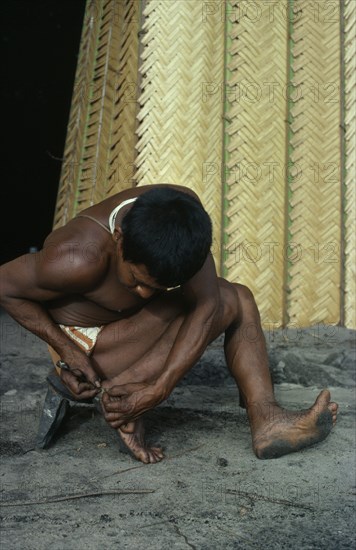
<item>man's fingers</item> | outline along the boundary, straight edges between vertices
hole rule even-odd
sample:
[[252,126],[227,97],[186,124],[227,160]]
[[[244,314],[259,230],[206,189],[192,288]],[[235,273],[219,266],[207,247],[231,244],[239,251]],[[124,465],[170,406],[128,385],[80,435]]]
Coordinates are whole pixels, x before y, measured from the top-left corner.
[[112,428],[116,429],[127,422],[126,420],[121,417],[123,416],[117,413],[107,413],[104,408],[103,406],[103,415],[106,421]]
[[85,381],[93,386],[99,388],[101,387],[101,382],[99,376],[92,370],[94,369],[86,369],[86,371],[81,370],[77,368],[73,368],[72,370],[71,368],[71,373],[80,381],[84,382]]
[[127,396],[118,396],[114,397],[110,395],[109,394],[108,392],[104,392],[102,398],[103,404],[104,402],[105,407],[108,407],[113,410],[118,410],[122,407],[125,400],[126,400]]
[[[129,423],[131,423],[132,419],[131,418],[129,422],[127,419],[115,420],[111,420],[105,417],[106,422],[113,428],[116,429],[121,428]],[[131,433],[133,432],[128,432]]]
[[93,388],[92,384],[85,382],[79,382],[78,385],[78,393],[81,393],[85,391],[90,391],[95,392],[99,391],[97,389]]
[[110,396],[115,397],[123,397],[131,395],[134,393],[147,388],[147,384],[141,383],[128,383],[130,384],[119,385],[113,386],[109,388],[107,388],[107,392]]
[[125,410],[128,408],[120,401],[104,401],[104,395],[103,398],[103,403],[105,408],[107,412],[120,412],[121,410]]
[[67,371],[62,370],[61,373],[61,378],[62,380],[70,391],[75,395],[77,395],[78,391],[79,382],[77,378],[72,374]]
[[98,375],[94,372],[88,376],[87,377],[88,381],[97,388],[101,388],[101,380]]
[[106,419],[109,423],[110,422],[116,421],[125,422],[124,418],[123,420],[121,415],[117,413],[104,413],[105,421]]
[[96,388],[100,389],[101,387],[101,380],[100,378],[96,378],[92,380],[92,382]]
[[121,387],[121,389],[118,385],[117,387],[107,389],[106,393],[107,393],[108,396],[113,397],[119,398],[123,397],[127,397],[131,394],[129,392]]
[[108,420],[108,423],[112,428],[117,429],[121,427],[121,425],[125,422],[123,421],[109,422]]
[[98,390],[96,389],[92,389],[88,391],[84,391],[79,394],[76,395],[76,398],[80,400],[82,399],[85,400],[94,398],[98,393]]
[[131,402],[126,399],[121,399],[113,401],[109,400],[104,400],[104,395],[103,397],[103,405],[106,411],[109,412],[119,413],[124,414],[122,413],[127,413],[133,410],[135,406],[135,402]]
[[89,399],[95,397],[99,390],[97,389],[93,389],[92,385],[86,382],[80,382],[71,372],[65,371],[61,371],[61,378],[69,390],[73,395],[76,399]]

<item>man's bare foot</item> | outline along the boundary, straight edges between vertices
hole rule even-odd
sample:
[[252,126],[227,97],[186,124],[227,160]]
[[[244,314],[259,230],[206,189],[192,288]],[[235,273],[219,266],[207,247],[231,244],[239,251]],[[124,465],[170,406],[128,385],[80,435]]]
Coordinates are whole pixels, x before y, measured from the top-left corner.
[[164,457],[161,447],[150,447],[145,445],[144,438],[144,428],[143,421],[140,417],[139,419],[117,429],[118,434],[125,445],[134,457],[145,463],[155,463],[161,461]]
[[295,412],[283,409],[276,405],[269,405],[269,409],[259,406],[249,406],[248,410],[253,440],[253,448],[257,457],[261,459],[277,458],[285,454],[298,451],[325,439],[336,422],[338,405],[330,400],[330,394],[329,390],[322,390],[311,409]]

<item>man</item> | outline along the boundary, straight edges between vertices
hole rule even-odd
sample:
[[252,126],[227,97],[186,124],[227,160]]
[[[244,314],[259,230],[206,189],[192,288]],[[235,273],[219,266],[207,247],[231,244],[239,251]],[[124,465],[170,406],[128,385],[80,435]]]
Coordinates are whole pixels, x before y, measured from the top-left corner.
[[[40,252],[23,256],[1,267],[1,304],[16,321],[48,343],[56,360],[60,359],[60,378],[76,399],[88,399],[100,394],[105,419],[113,427],[136,458],[146,463],[159,461],[164,457],[160,447],[148,447],[145,442],[141,415],[167,398],[180,379],[197,361],[211,341],[224,332],[226,361],[246,407],[251,429],[254,453],[260,458],[274,458],[306,447],[324,439],[336,421],[338,404],[331,402],[328,390],[322,391],[311,408],[297,413],[281,409],[275,401],[258,309],[248,288],[217,277],[211,253],[211,223],[197,196],[189,189],[173,185],[157,185],[127,189],[82,212],[65,226],[51,232]],[[257,336],[249,340],[248,333],[252,326]]]

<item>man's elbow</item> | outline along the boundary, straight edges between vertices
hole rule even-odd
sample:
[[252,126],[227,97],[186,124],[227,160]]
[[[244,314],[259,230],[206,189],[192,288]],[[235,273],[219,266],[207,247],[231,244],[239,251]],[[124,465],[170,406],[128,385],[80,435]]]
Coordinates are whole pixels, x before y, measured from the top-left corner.
[[0,306],[6,309],[7,305],[12,302],[15,294],[14,290],[13,278],[6,268],[6,264],[0,267]]
[[0,306],[4,307],[4,304],[8,295],[8,289],[7,278],[5,274],[3,269],[0,266]]

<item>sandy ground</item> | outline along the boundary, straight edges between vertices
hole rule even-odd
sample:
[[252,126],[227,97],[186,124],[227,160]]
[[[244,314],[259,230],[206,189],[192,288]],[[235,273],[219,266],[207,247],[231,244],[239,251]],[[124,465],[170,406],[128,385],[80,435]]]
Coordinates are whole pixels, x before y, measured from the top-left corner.
[[[166,460],[156,465],[144,465],[119,452],[116,435],[92,406],[76,405],[71,408],[70,415],[53,446],[46,450],[35,450],[34,443],[46,388],[45,379],[50,363],[45,344],[20,327],[3,313],[0,318],[1,338],[1,487],[0,512],[2,521],[1,548],[26,550],[97,549],[236,549],[354,549],[355,440],[355,332],[335,327],[319,326],[306,330],[272,328],[265,331],[277,397],[282,404],[294,408],[309,407],[322,387],[328,386],[341,407],[338,425],[325,442],[301,452],[270,461],[259,461],[251,451],[249,429],[244,411],[238,407],[237,391],[225,365],[221,340],[215,342],[165,403],[146,415],[149,440],[162,443],[167,455]],[[46,503],[55,498],[88,493],[100,495]],[[118,494],[103,494],[115,490]]]

